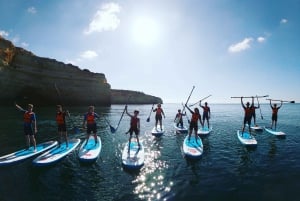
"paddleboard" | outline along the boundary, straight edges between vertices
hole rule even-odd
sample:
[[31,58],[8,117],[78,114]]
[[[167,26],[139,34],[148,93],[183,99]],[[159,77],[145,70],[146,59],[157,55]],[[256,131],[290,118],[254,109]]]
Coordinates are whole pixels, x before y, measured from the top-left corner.
[[34,151],[34,147],[33,146],[28,149],[23,149],[13,153],[5,155],[1,157],[0,158],[0,166],[2,166],[12,164],[18,162],[39,154],[52,148],[56,146],[59,143],[56,141],[50,141],[42,143],[36,145],[36,151]]
[[[122,152],[122,163],[124,168],[131,169],[137,169],[141,168],[144,164],[145,157],[144,148],[143,144],[140,141],[140,148],[135,138],[131,138],[130,149],[127,141]],[[128,149],[129,147],[129,151],[128,153]]]
[[253,145],[251,146],[257,145],[257,142],[253,135],[252,136],[249,132],[245,131],[244,132],[242,136],[242,132],[238,130],[237,131],[237,136],[240,142],[244,145]]
[[274,129],[264,127],[265,130],[269,133],[273,135],[280,136],[285,136],[286,134],[284,132],[280,131],[272,130]]
[[187,133],[188,132],[188,128],[187,127],[183,125],[183,127],[182,127],[179,125],[178,127],[176,123],[174,123],[174,128],[176,129],[176,133]]
[[251,126],[250,128],[254,131],[259,132],[263,131],[263,127],[255,125],[256,126]]
[[183,143],[183,151],[186,157],[191,158],[198,158],[202,155],[203,151],[203,146],[202,141],[200,137],[196,137],[198,138],[196,140],[194,135],[191,135],[190,140],[188,140],[189,136],[187,135],[184,140]]
[[212,127],[208,128],[207,126],[202,127],[201,125],[198,129],[197,134],[202,136],[203,134],[203,136],[206,135],[210,134],[212,131]]
[[158,124],[156,129],[155,126],[153,128],[151,133],[153,133],[151,134],[157,137],[159,137],[163,135],[165,131],[164,126],[163,124],[161,129],[160,124],[159,126]]
[[53,164],[57,162],[61,159],[68,155],[71,152],[79,145],[80,141],[80,139],[69,139],[68,142],[68,147],[67,147],[65,142],[63,143],[59,146],[57,146],[51,149],[39,156],[35,159],[32,162],[34,166],[45,166]]
[[80,147],[78,153],[78,157],[80,162],[92,162],[96,161],[100,154],[102,146],[101,138],[98,135],[97,138],[97,144],[95,144],[95,139],[93,135],[90,135],[89,139],[87,140],[86,138]]

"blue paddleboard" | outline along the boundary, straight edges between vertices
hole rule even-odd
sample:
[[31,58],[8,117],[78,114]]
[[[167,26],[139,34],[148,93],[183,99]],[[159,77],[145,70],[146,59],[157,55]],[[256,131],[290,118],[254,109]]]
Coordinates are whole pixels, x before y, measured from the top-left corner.
[[21,161],[39,154],[52,148],[57,145],[57,141],[50,141],[39,144],[37,144],[36,149],[36,151],[34,151],[34,147],[33,146],[28,149],[23,149],[19,151],[9,154],[0,157],[0,166],[2,166],[12,164]]
[[180,125],[178,127],[176,123],[174,123],[174,127],[176,131],[176,133],[187,133],[188,131],[188,129],[184,124],[182,128]]
[[44,153],[35,159],[32,162],[34,166],[45,166],[53,164],[57,162],[66,156],[78,146],[80,142],[80,139],[69,139],[68,142],[68,147],[67,147],[65,142],[63,143],[59,146],[57,146]]
[[144,147],[141,141],[140,142],[140,148],[135,138],[132,138],[130,145],[129,152],[128,151],[128,144],[129,142],[126,143],[122,152],[122,164],[124,168],[131,169],[137,169],[141,168],[144,164],[145,156]]
[[183,151],[186,157],[191,158],[198,158],[202,155],[203,151],[203,145],[202,141],[200,137],[195,138],[195,136],[193,135],[191,135],[190,140],[188,138],[190,137],[187,135],[184,140],[183,143]]
[[257,145],[257,141],[256,141],[255,137],[248,132],[246,131],[243,132],[243,135],[241,131],[237,130],[237,136],[240,142],[244,145],[249,145],[253,146]]
[[284,132],[275,130],[270,128],[264,127],[265,130],[269,133],[276,136],[285,136],[286,134]]
[[101,138],[98,135],[97,138],[97,142],[95,145],[95,139],[93,135],[90,135],[89,139],[87,140],[86,138],[80,147],[78,151],[78,157],[80,162],[93,162],[97,160],[100,154],[102,146]]
[[202,127],[201,125],[198,129],[197,134],[203,136],[210,134],[212,132],[212,128],[211,125],[209,129],[207,126]]

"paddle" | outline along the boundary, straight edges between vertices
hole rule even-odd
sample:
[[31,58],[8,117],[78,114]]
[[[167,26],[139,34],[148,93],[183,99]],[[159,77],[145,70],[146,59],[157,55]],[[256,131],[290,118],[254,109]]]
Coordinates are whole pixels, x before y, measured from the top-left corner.
[[[185,115],[189,124],[190,124],[190,121],[187,114]],[[182,102],[182,106],[185,107],[185,106]]]
[[197,104],[210,97],[211,96],[213,95],[210,95],[202,99],[191,105],[189,106],[191,107]]
[[233,97],[230,98],[252,98],[254,97],[261,98],[269,97],[269,95],[259,96],[255,95],[257,96],[247,96]]
[[284,102],[291,103],[295,103],[295,101],[291,101],[281,100],[269,99],[265,99],[268,100],[275,101]]
[[[78,128],[75,126],[73,121],[71,117],[69,116],[70,121],[71,119],[71,123],[73,127],[74,132],[77,134],[80,132],[79,128]],[[55,88],[59,98],[61,104],[64,105],[62,101],[61,95],[59,90],[55,82],[54,84]]]
[[[189,95],[185,105],[183,105],[182,114],[184,112],[185,108],[185,107],[187,104],[192,94],[195,87],[194,85]],[[182,102],[182,104],[183,104],[183,103]]]
[[110,128],[111,133],[115,133],[116,129],[112,126],[111,126],[109,122],[105,117],[104,119],[109,126]]
[[256,96],[258,104],[260,111],[261,118],[263,121],[263,118],[260,105],[258,97]]
[[149,122],[150,122],[150,117],[153,110],[154,104],[153,102],[152,107],[150,113],[146,121]]
[[126,105],[125,106],[119,121],[116,127],[117,128],[112,127],[106,119],[105,120],[108,124],[110,127],[111,132],[114,133],[115,133],[118,128],[123,117],[126,110],[127,103],[128,103],[131,96],[128,96]]

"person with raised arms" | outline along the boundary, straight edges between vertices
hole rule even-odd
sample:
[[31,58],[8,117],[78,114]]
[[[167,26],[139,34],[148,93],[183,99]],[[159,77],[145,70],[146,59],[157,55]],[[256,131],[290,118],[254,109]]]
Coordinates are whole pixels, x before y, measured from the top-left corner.
[[209,107],[207,102],[206,101],[203,107],[201,104],[201,100],[199,104],[199,105],[203,110],[203,114],[202,118],[204,119],[202,119],[203,123],[203,127],[206,119],[208,127],[209,129],[210,127],[210,122],[209,124],[210,114],[211,114],[210,111],[210,107]]
[[182,116],[183,116],[187,115],[183,113],[182,114],[181,109],[178,109],[178,112],[175,117],[174,122],[175,122],[177,127],[180,125],[181,128],[183,128],[183,121]]
[[191,135],[194,129],[195,139],[197,139],[198,135],[197,133],[198,129],[198,119],[202,127],[203,125],[203,124],[200,113],[199,114],[199,109],[197,107],[193,109],[195,110],[193,112],[187,105],[187,104],[184,106],[190,111],[192,115],[190,123],[189,132],[189,136],[188,140],[190,140]]
[[254,103],[253,101],[253,103],[250,108],[251,108],[251,112],[252,110],[251,115],[252,115],[251,118],[253,118],[254,122],[253,120],[254,126],[257,126],[256,121],[256,109],[259,109],[260,108],[260,104],[258,102],[258,106],[255,106]]
[[254,105],[254,97],[252,97],[252,102],[251,107],[249,102],[246,103],[246,107],[245,104],[243,102],[243,97],[241,97],[241,104],[244,110],[244,118],[242,132],[242,137],[245,129],[245,125],[248,124],[249,132],[249,134],[251,134],[251,130],[250,128],[251,124],[252,112],[252,108]]
[[30,142],[32,143],[34,147],[34,151],[36,151],[36,145],[35,134],[37,133],[37,129],[36,116],[34,112],[33,111],[33,106],[32,104],[28,104],[28,109],[26,110],[17,104],[15,104],[16,108],[23,113],[24,113],[23,117],[24,121],[24,131],[27,148],[28,150],[30,147]]
[[159,121],[160,125],[160,129],[162,130],[163,126],[162,128],[162,115],[163,115],[165,119],[165,115],[163,109],[162,110],[161,105],[159,102],[157,105],[157,108],[154,109],[153,112],[156,112],[155,119],[155,127],[157,131],[157,125]]
[[138,138],[140,131],[140,119],[138,117],[139,112],[138,110],[134,110],[133,115],[129,114],[127,110],[127,104],[125,107],[126,114],[131,118],[130,122],[130,126],[129,131],[125,134],[129,133],[130,134],[129,138],[128,151],[129,154],[130,150],[130,145],[133,132],[134,132],[136,137],[139,148],[140,148],[140,145],[141,147],[139,140],[139,136]]
[[278,111],[281,107],[282,105],[282,101],[279,102],[281,103],[279,107],[277,107],[277,104],[274,104],[272,107],[272,103],[270,98],[270,106],[272,110],[272,120],[271,129],[273,129],[273,124],[275,124],[275,131],[277,127]]
[[87,128],[86,133],[86,145],[87,143],[91,133],[93,132],[94,137],[95,141],[95,144],[97,144],[97,129],[96,118],[99,118],[99,116],[98,114],[94,112],[95,108],[94,106],[89,106],[88,111],[88,112],[84,114],[83,125],[83,129]]

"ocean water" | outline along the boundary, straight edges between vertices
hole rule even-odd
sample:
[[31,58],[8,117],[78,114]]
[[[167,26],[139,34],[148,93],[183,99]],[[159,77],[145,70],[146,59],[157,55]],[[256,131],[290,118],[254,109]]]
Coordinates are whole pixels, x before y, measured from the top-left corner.
[[[151,114],[150,122],[146,121],[150,113],[151,105],[128,105],[129,112],[139,108],[141,121],[141,132],[140,139],[144,142],[146,158],[144,166],[138,171],[128,171],[122,168],[121,161],[122,150],[129,137],[125,133],[129,127],[129,117],[125,115],[115,133],[111,133],[109,127],[101,117],[98,122],[98,133],[101,138],[103,145],[100,157],[93,165],[81,165],[77,158],[77,151],[73,152],[54,166],[43,168],[32,167],[32,158],[7,167],[0,167],[0,201],[20,200],[27,201],[58,201],[62,200],[75,201],[92,201],[97,200],[110,201],[168,200],[172,201],[191,200],[229,200],[233,201],[250,200],[294,201],[299,200],[298,196],[300,172],[300,151],[299,147],[300,135],[300,104],[286,104],[279,110],[278,129],[283,131],[287,134],[285,138],[279,138],[265,132],[253,133],[259,144],[254,148],[247,148],[238,141],[236,134],[237,129],[241,129],[243,118],[243,111],[240,104],[211,104],[211,124],[214,130],[210,135],[202,139],[204,146],[204,152],[200,160],[187,160],[182,153],[182,144],[186,134],[176,134],[173,126],[173,122],[177,109],[181,108],[181,104],[162,104],[166,117],[163,122],[167,132],[160,138],[153,137],[150,132],[154,125],[154,113]],[[0,128],[0,155],[8,154],[23,148],[25,144],[22,127],[22,114],[12,107],[10,108],[1,108],[2,114]],[[56,139],[55,108],[37,108],[33,109],[37,113],[38,123],[38,133],[36,137],[38,142]],[[72,122],[80,129],[82,122],[82,115],[87,111],[87,107],[78,107],[74,108],[68,108],[73,122],[69,121],[69,137],[84,139],[84,133],[74,134]],[[108,119],[112,126],[116,127],[125,105],[114,105],[106,108],[96,107],[96,112]],[[261,104],[263,120],[258,109],[257,112],[257,123],[262,126],[270,126],[271,110],[268,104]],[[186,125],[188,119],[184,119]],[[188,113],[188,117],[192,116]]]

